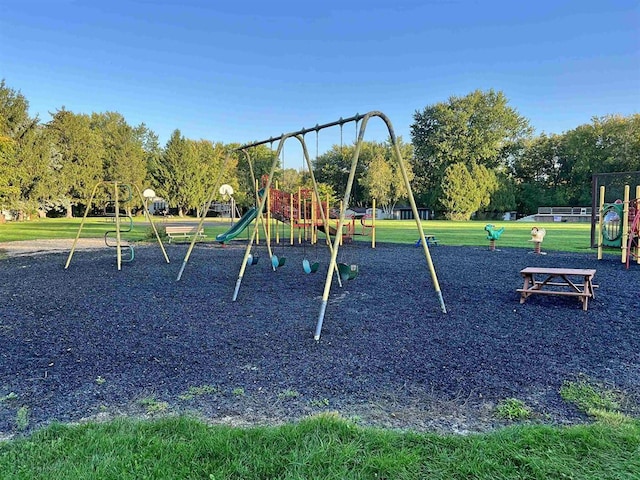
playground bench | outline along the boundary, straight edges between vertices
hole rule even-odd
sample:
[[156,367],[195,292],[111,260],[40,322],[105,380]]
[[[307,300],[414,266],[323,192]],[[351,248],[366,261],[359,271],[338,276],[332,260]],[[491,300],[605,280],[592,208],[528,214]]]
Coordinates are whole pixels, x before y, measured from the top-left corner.
[[185,240],[190,239],[195,235],[197,239],[202,239],[206,237],[204,233],[204,229],[200,229],[199,232],[196,226],[167,226],[165,230],[167,235],[169,239],[169,244],[173,240],[180,239]]
[[[595,298],[595,294],[594,289],[599,286],[592,283],[596,270],[589,269],[551,268],[527,267],[520,272],[524,279],[524,283],[523,288],[516,290],[521,293],[520,304],[524,303],[529,296],[533,294],[540,294],[574,296],[578,297],[582,304],[584,312],[588,307],[588,302],[589,298]],[[536,275],[540,275],[543,280],[536,280]],[[574,277],[573,281],[570,277]],[[581,278],[580,282],[577,278]]]

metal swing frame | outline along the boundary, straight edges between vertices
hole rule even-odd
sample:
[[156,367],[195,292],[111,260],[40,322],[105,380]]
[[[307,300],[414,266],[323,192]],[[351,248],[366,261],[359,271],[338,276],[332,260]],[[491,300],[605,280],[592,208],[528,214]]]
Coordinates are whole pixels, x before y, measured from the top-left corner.
[[[109,247],[115,247],[117,256],[117,269],[120,270],[123,262],[131,262],[134,258],[134,251],[132,245],[122,243],[121,233],[131,231],[133,220],[129,217],[130,222],[128,229],[123,230],[121,227],[120,204],[121,201],[125,203],[131,200],[133,195],[132,192],[131,184],[116,181],[112,182],[101,181],[95,184],[82,219],[64,268],[67,270],[70,264],[93,201],[100,186],[107,187],[107,192],[111,186],[113,189],[113,201],[115,208],[115,230],[111,230],[105,233],[105,244]],[[134,184],[133,186],[143,206],[144,211],[149,221],[159,245],[163,253],[166,263],[170,263],[169,259],[142,194],[138,186]],[[119,196],[119,191],[121,187],[126,188],[129,193],[129,198],[126,200],[121,200]],[[108,242],[108,233],[116,233],[116,241],[115,245]],[[122,249],[129,249],[129,258],[123,258]]]
[[[279,141],[276,155],[273,161],[265,189],[269,190],[275,172],[276,164],[285,141],[290,138],[295,138],[299,140],[302,146],[304,156],[310,171],[316,197],[320,201],[318,189],[304,137],[306,133],[320,130],[351,122],[361,122],[352,160],[336,233],[331,249],[331,259],[327,269],[325,284],[314,336],[315,341],[319,341],[326,312],[334,271],[337,276],[338,283],[342,286],[340,275],[337,264],[337,258],[342,239],[342,231],[345,224],[345,213],[348,208],[363,139],[369,119],[373,117],[378,117],[384,122],[388,130],[395,156],[399,166],[416,223],[431,279],[443,313],[446,313],[446,307],[443,299],[438,280],[415,201],[404,161],[401,154],[393,127],[388,117],[380,111],[372,111],[364,115],[357,114],[352,117],[309,128],[304,128],[299,131],[283,134],[278,137],[241,146],[238,150],[243,150],[260,145]],[[240,269],[232,300],[236,301],[252,245],[255,240],[258,228],[257,221],[245,253]],[[323,221],[328,232],[328,222],[324,211],[321,207]],[[258,208],[261,214],[266,199],[264,195]]]

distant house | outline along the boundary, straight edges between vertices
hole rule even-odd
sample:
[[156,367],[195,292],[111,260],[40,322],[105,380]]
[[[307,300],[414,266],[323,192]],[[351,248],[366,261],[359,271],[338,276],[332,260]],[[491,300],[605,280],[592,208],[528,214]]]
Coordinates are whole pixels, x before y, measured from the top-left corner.
[[539,222],[591,222],[592,211],[592,207],[581,207],[539,207],[537,213],[534,217],[534,221]]
[[149,213],[152,215],[162,215],[168,213],[169,207],[167,201],[161,198],[156,197],[153,202],[151,202],[148,206]]
[[[403,206],[394,208],[393,214],[393,218],[400,220],[411,220],[415,219],[412,208],[408,206]],[[428,220],[430,217],[430,212],[428,208],[417,207],[418,213],[421,220]]]

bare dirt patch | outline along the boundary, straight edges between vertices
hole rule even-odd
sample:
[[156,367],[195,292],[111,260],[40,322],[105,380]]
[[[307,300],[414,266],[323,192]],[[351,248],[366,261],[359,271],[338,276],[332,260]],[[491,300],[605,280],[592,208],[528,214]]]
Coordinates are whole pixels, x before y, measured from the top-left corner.
[[[66,252],[70,252],[73,244],[73,239],[44,239],[38,240],[7,242],[0,242],[0,251],[10,257],[53,253]],[[99,238],[80,238],[76,245],[76,250],[90,250],[107,249],[103,239]]]

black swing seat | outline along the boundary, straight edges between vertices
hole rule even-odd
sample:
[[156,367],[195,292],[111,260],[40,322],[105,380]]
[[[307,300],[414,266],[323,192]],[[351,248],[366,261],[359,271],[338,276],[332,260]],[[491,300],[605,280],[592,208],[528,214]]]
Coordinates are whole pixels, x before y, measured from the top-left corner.
[[359,271],[358,270],[358,265],[354,264],[338,263],[338,268],[340,275],[341,280],[345,281],[347,280],[351,280],[355,279],[358,275]]

